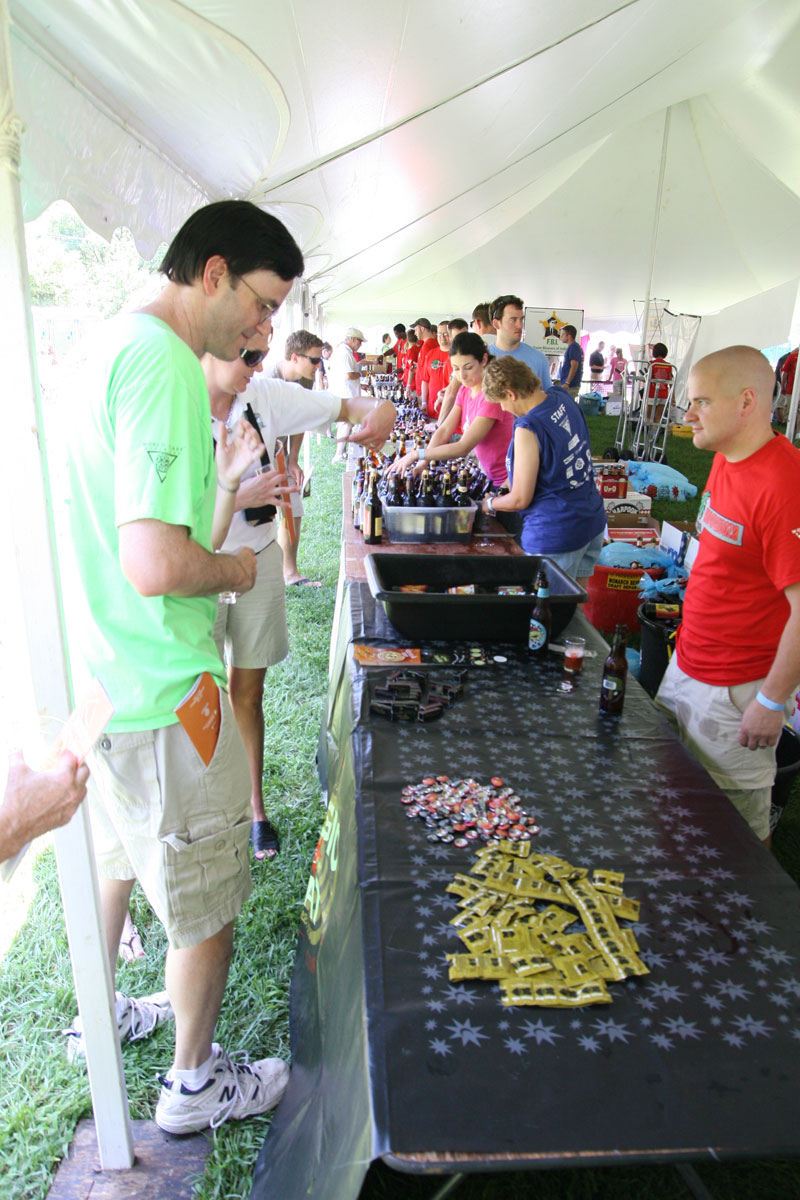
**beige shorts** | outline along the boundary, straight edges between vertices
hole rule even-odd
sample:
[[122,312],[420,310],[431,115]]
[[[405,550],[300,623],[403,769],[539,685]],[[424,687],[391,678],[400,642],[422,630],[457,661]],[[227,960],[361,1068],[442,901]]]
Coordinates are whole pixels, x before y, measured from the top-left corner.
[[89,787],[92,829],[99,872],[102,878],[124,880],[137,878],[168,935],[170,945],[179,949],[193,946],[214,935],[237,916],[250,893],[249,849],[251,780],[245,750],[225,692],[220,692],[222,721],[216,751],[206,768],[181,724],[131,733],[110,733],[102,737],[89,759],[91,772]]
[[258,553],[256,582],[251,590],[239,596],[234,604],[218,603],[218,611],[214,629],[214,639],[221,657],[230,666],[245,669],[260,669],[267,668],[285,659],[289,652],[282,550],[275,540]]
[[682,739],[761,840],[768,838],[771,793],[776,771],[776,752],[774,746],[750,750],[739,744],[738,737],[742,715],[763,683],[763,679],[728,687],[705,684],[686,675],[678,665],[677,656],[673,654],[655,701],[679,730]]

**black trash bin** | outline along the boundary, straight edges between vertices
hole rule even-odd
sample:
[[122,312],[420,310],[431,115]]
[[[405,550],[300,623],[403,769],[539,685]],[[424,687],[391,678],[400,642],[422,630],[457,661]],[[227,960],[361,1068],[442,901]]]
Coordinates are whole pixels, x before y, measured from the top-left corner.
[[800,769],[800,739],[792,729],[784,726],[776,750],[777,769],[775,781],[772,789],[770,819],[770,832],[774,831],[782,816],[797,774]]
[[638,607],[637,615],[641,628],[641,664],[639,681],[651,697],[655,696],[667,667],[674,648],[677,627],[675,623],[655,619],[644,614],[645,602]]

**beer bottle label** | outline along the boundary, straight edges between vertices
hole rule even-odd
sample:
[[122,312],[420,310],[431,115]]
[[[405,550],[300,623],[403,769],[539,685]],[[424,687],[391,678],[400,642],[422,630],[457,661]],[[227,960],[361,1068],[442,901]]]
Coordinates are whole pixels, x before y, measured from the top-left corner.
[[379,539],[382,534],[382,516],[376,513],[374,520],[373,535]]
[[602,688],[604,692],[615,694],[623,688],[623,683],[620,677],[609,675],[604,675],[602,682]]
[[545,625],[533,617],[530,622],[528,643],[530,651],[538,651],[545,647],[547,640],[547,631]]

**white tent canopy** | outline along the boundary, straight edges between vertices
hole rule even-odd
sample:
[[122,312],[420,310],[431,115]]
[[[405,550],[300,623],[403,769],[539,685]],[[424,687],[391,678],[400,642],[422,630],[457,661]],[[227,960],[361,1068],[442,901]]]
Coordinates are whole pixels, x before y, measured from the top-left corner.
[[[21,176],[26,220],[36,216],[55,198],[67,198],[92,228],[108,233],[120,224],[131,228],[143,253],[152,253],[199,203],[229,195],[267,205],[289,225],[306,254],[308,288],[330,320],[387,322],[424,312],[469,314],[476,303],[502,291],[517,292],[530,304],[583,308],[593,327],[633,322],[633,300],[644,298],[652,264],[652,294],[669,299],[673,311],[708,314],[777,288],[800,275],[800,5],[794,0],[567,0],[557,5],[536,0],[449,0],[433,8],[416,0],[378,6],[355,0],[266,0],[11,0],[11,42],[17,110],[25,125]],[[655,245],[657,185],[667,111],[670,117]],[[789,335],[785,325],[769,341]]]

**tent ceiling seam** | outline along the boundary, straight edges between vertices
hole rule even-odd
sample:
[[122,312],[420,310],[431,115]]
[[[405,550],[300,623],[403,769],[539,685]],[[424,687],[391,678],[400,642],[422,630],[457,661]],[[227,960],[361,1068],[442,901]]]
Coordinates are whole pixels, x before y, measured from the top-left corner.
[[[687,106],[692,132],[711,192],[714,198],[721,222],[727,230],[741,265],[744,270],[759,290],[764,290],[762,284],[758,279],[750,264],[746,259],[733,229],[727,217],[725,207],[722,203],[715,182],[713,174],[709,168],[697,126],[692,102],[688,101]],[[730,130],[726,123],[722,122],[729,134]]]
[[608,20],[628,8],[639,4],[642,0],[626,0],[601,17],[576,28],[552,42],[477,80],[473,83],[379,130],[353,142],[316,160],[305,167],[276,180],[265,190],[265,194],[296,181],[368,145],[373,143],[472,92],[530,62]]
[[43,61],[71,87],[110,122],[140,144],[150,153],[170,167],[194,189],[208,198],[215,197],[215,188],[206,180],[191,170],[186,164],[169,153],[156,136],[150,132],[146,133],[132,122],[116,113],[100,95],[101,85],[89,73],[84,79],[63,63],[44,43],[29,26],[15,18],[9,22],[15,33],[27,46],[29,50]]
[[[554,144],[601,114],[609,110],[674,66],[689,54],[693,53],[696,47],[693,46],[624,92],[617,96],[613,100],[515,160],[453,196],[411,221],[351,255],[332,265],[328,270],[335,270],[376,248],[393,237],[406,231],[491,181],[496,179],[502,174],[521,164],[533,155]],[[496,208],[524,189],[520,188],[497,201],[491,208]],[[412,253],[418,253],[444,239],[446,233]],[[336,295],[343,295],[360,284],[355,284]],[[377,273],[358,282],[365,283],[382,272]],[[529,186],[529,181],[523,186]],[[313,275],[308,282],[313,281]],[[405,261],[405,257],[399,261]]]
[[[360,280],[355,284],[339,293],[334,293],[331,298],[338,298],[354,288],[370,281],[386,271],[406,263],[417,255],[426,252],[449,237],[453,235],[453,230],[449,230],[425,245],[408,253],[372,275]],[[480,222],[497,208],[518,196],[535,184],[539,180],[528,180],[524,184],[473,216],[466,224]],[[607,137],[602,137],[588,156],[581,161],[581,166],[594,157],[607,141]],[[327,276],[333,268],[326,268],[320,272],[319,278]],[[309,282],[316,280],[318,276],[309,276]]]
[[[270,159],[270,164],[276,160],[283,148],[288,135],[289,123],[289,105],[279,81],[263,61],[248,44],[220,25],[190,8],[180,0],[148,0],[153,4],[176,11],[186,23],[206,31],[213,30],[218,40],[227,44],[229,49],[243,61],[249,60],[255,74],[260,75],[275,104],[279,117],[279,130]],[[257,184],[270,170],[269,165],[256,182]]]

